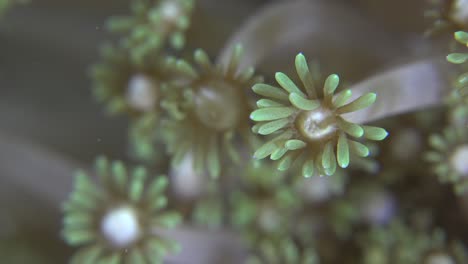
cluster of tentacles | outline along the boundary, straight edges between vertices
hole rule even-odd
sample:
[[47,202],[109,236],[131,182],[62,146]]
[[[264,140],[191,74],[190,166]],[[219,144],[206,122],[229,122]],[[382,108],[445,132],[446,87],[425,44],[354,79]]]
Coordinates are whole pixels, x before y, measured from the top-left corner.
[[63,205],[65,213],[63,235],[65,239],[70,245],[83,247],[72,258],[71,263],[129,263],[141,264],[150,263],[159,263],[165,255],[178,250],[178,244],[158,234],[158,230],[172,228],[180,222],[180,215],[175,212],[164,211],[168,202],[164,194],[169,181],[164,175],[148,179],[149,175],[143,167],[137,167],[131,171],[126,168],[122,162],[116,161],[111,163],[106,159],[102,157],[96,160],[96,172],[99,178],[99,185],[95,184],[85,172],[79,172],[75,177],[75,189],[71,194],[69,200]]
[[309,177],[316,175],[333,175],[338,165],[343,168],[349,167],[350,159],[350,152],[358,156],[365,157],[369,155],[369,149],[361,143],[347,138],[350,136],[356,138],[362,137],[373,140],[382,140],[387,136],[387,132],[381,128],[348,122],[341,115],[368,107],[376,101],[376,94],[370,93],[363,95],[351,102],[348,102],[352,95],[351,89],[346,90],[334,96],[339,84],[339,77],[335,74],[328,76],[323,87],[323,95],[319,96],[319,92],[315,86],[304,55],[298,54],[295,61],[296,70],[304,88],[300,88],[285,74],[278,72],[275,76],[280,88],[266,84],[257,84],[253,86],[254,92],[264,97],[257,102],[258,109],[252,112],[250,116],[252,120],[260,122],[253,127],[253,131],[262,135],[275,135],[275,137],[259,148],[254,154],[255,158],[261,159],[269,156],[273,160],[279,160],[278,170],[286,170],[297,160],[302,166],[302,176]]
[[[140,166],[130,173],[120,161],[111,163],[101,158],[96,162],[101,184],[96,184],[83,172],[76,177],[75,188],[64,208],[64,238],[71,246],[84,246],[73,258],[74,263],[160,263],[167,254],[178,250],[178,245],[160,235],[159,230],[171,228],[184,218],[207,228],[230,228],[239,233],[249,248],[248,263],[319,263],[319,259],[331,260],[337,256],[327,256],[326,243],[342,244],[359,230],[363,232],[359,263],[407,263],[437,263],[432,259],[464,263],[466,257],[460,253],[458,241],[450,249],[436,229],[433,236],[416,232],[402,220],[395,196],[399,187],[396,178],[410,171],[403,161],[400,169],[379,171],[377,163],[379,146],[368,141],[383,141],[389,133],[383,128],[349,121],[345,116],[372,106],[377,101],[377,93],[341,89],[339,76],[334,73],[323,79],[315,74],[305,56],[300,52],[294,60],[299,82],[279,71],[274,76],[278,85],[266,84],[253,68],[243,68],[243,47],[236,45],[224,63],[213,63],[209,54],[198,48],[193,54],[193,62],[183,59],[178,52],[185,44],[185,35],[194,5],[193,0],[135,0],[132,5],[132,16],[112,18],[108,24],[111,31],[125,34],[117,43],[102,48],[102,61],[93,67],[94,96],[112,114],[127,114],[130,118],[129,140],[139,161],[160,165],[159,158],[169,171],[169,177],[159,176],[147,181],[148,175]],[[445,130],[442,135],[431,136],[426,159],[432,163],[440,181],[453,183],[459,195],[468,187],[466,160],[467,155],[466,128],[458,126]],[[466,120],[468,76],[464,72],[456,80],[452,96],[447,98],[448,106],[456,105],[455,120]],[[169,206],[164,190],[171,183],[175,194],[190,188],[185,194],[191,202],[182,205],[183,216],[163,210]],[[448,56],[449,61],[460,64],[468,60],[468,53],[455,53]],[[455,36],[460,43],[467,45],[468,33],[458,31]],[[414,137],[393,140],[401,145],[424,134],[417,131]],[[451,9],[449,18],[458,23],[461,18]],[[446,13],[434,14],[440,26]],[[465,1],[447,1],[450,8]],[[384,155],[394,155],[391,148],[383,149]],[[352,179],[351,174],[363,174],[363,179]],[[354,164],[357,172],[345,169]],[[433,229],[414,226],[429,232]],[[176,184],[185,185],[178,191]],[[255,103],[255,95],[262,97]]]

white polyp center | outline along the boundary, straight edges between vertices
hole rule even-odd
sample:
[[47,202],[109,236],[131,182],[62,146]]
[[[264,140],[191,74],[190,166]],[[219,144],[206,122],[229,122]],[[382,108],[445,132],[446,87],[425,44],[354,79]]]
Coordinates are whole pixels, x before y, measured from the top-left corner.
[[464,177],[468,177],[468,144],[466,144],[456,148],[456,149],[451,156],[450,161],[451,167],[459,174]]
[[138,239],[140,235],[140,228],[137,216],[134,210],[128,207],[124,207],[112,210],[106,214],[103,218],[101,222],[101,231],[103,235],[113,246],[121,248],[127,247]]
[[185,155],[185,156],[181,163],[177,166],[171,168],[170,173],[171,181],[171,185],[174,190],[175,194],[179,197],[183,199],[187,199],[192,200],[200,196],[203,192],[207,184],[206,177],[201,177],[203,176],[198,174],[194,172],[193,158],[193,154],[190,152]]
[[297,128],[303,136],[312,141],[320,141],[328,138],[334,135],[337,129],[336,123],[333,121],[334,117],[331,112],[327,110],[322,108],[318,108],[317,110],[309,111],[304,111],[299,114],[296,119],[296,126]]
[[434,254],[428,257],[426,262],[424,263],[427,264],[456,264],[452,257],[446,254],[440,253],[436,254]]
[[451,14],[450,15],[452,20],[456,23],[462,26],[468,25],[468,0],[455,0],[452,6]]
[[166,1],[162,2],[160,7],[161,13],[162,16],[164,21],[168,22],[175,23],[178,18],[182,15],[181,8],[179,4],[175,1],[174,0],[170,1]]
[[136,74],[130,78],[128,84],[127,95],[126,93],[127,102],[131,107],[137,110],[145,112],[153,110],[156,106],[157,100],[157,96],[156,85],[152,79],[147,76],[143,74]]

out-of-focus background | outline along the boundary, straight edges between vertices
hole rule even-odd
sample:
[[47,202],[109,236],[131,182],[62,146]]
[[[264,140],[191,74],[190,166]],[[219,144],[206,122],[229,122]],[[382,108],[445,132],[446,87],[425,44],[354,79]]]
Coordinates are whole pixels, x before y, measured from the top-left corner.
[[[127,119],[108,117],[92,98],[88,70],[90,65],[98,60],[98,48],[102,43],[115,37],[105,32],[104,23],[109,16],[128,14],[128,1],[121,0],[109,1],[82,0],[78,1],[48,0],[32,0],[31,4],[15,6],[0,19],[0,261],[19,247],[32,252],[39,257],[33,261],[25,259],[23,263],[64,263],[71,252],[60,239],[60,203],[71,189],[71,174],[76,168],[89,166],[97,154],[105,154],[114,159],[127,159]],[[262,0],[198,0],[189,33],[187,51],[201,46],[214,58],[231,35],[242,26],[244,21],[262,7],[274,1]],[[406,42],[402,54],[413,49],[416,55],[426,25],[421,12],[426,1],[342,0],[343,4],[352,9],[370,24],[375,25],[397,42]],[[264,64],[264,73],[280,66],[283,61],[270,57],[274,64]],[[405,59],[403,54],[389,64]],[[365,77],[365,70],[356,79]],[[424,53],[424,44],[419,52]]]

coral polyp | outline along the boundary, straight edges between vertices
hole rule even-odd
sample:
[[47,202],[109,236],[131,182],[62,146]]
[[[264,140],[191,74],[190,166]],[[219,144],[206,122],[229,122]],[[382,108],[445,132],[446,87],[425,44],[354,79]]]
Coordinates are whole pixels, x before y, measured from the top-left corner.
[[111,31],[125,33],[127,33],[122,42],[129,49],[132,61],[140,63],[148,60],[148,56],[159,53],[167,44],[177,49],[181,49],[185,43],[185,30],[189,27],[191,14],[194,4],[193,0],[161,0],[157,1],[137,0],[132,3],[132,7],[133,15],[125,17],[114,17],[109,20],[108,25]]
[[194,158],[194,168],[197,173],[203,173],[207,172],[214,177],[219,176],[223,160],[238,161],[240,149],[236,141],[240,137],[247,146],[252,146],[255,137],[250,130],[249,111],[252,107],[248,93],[251,86],[262,79],[254,74],[254,70],[250,68],[244,71],[239,71],[238,66],[239,61],[242,57],[242,49],[239,45],[233,50],[230,62],[227,66],[219,65],[213,65],[204,51],[198,50],[194,53],[194,58],[200,70],[194,68],[188,62],[181,60],[177,61],[176,66],[185,80],[174,85],[174,89],[182,90],[184,97],[178,104],[182,116],[174,116],[168,120],[165,125],[167,133],[165,133],[169,152],[173,154],[173,165],[177,165],[188,151],[192,151]]
[[376,99],[376,94],[370,93],[361,96],[352,102],[347,103],[353,94],[350,89],[333,96],[339,84],[339,77],[335,74],[328,76],[323,87],[323,96],[319,97],[319,92],[315,86],[304,55],[298,53],[295,63],[297,72],[304,88],[300,88],[285,74],[278,72],[275,76],[280,88],[266,84],[255,84],[252,91],[266,98],[257,101],[258,109],[252,112],[250,118],[258,123],[253,128],[254,132],[263,135],[277,134],[278,135],[259,148],[254,155],[256,159],[262,159],[268,156],[273,160],[279,160],[278,170],[287,170],[297,159],[302,165],[302,176],[309,177],[315,175],[333,175],[338,165],[344,169],[350,164],[350,152],[362,157],[369,155],[369,149],[360,142],[349,139],[349,136],[356,138],[362,137],[373,140],[382,140],[388,135],[385,130],[377,127],[354,124],[345,120],[341,115],[369,107]]
[[112,114],[125,113],[135,116],[151,112],[160,112],[160,103],[164,97],[163,85],[166,80],[171,77],[171,72],[169,59],[153,56],[151,61],[144,64],[135,64],[131,62],[129,51],[125,48],[118,46],[105,45],[102,50],[102,62],[97,64],[92,68],[91,73],[94,83],[93,92],[98,101],[106,104],[107,111]]
[[460,127],[447,127],[441,135],[435,134],[429,138],[429,142],[432,148],[425,156],[425,159],[433,164],[434,171],[439,178],[440,182],[454,184],[454,189],[458,195],[466,192],[468,185],[468,135],[466,132],[466,128]]
[[309,245],[305,246],[294,239],[291,230],[295,227],[291,224],[291,220],[299,215],[302,202],[297,199],[293,187],[287,183],[288,178],[284,177],[284,173],[280,172],[269,166],[258,161],[254,161],[245,168],[240,176],[243,188],[235,191],[230,195],[229,200],[231,207],[229,211],[231,224],[236,231],[241,232],[243,238],[251,250],[246,263],[316,263],[311,261],[317,261],[314,249]]
[[432,21],[431,27],[426,31],[426,35],[430,35],[437,32],[447,30],[459,30],[464,29],[465,31],[468,27],[468,1],[464,0],[428,0],[429,4],[429,8],[424,12],[425,17],[426,17]]
[[121,162],[116,161],[110,164],[106,159],[101,157],[96,160],[97,172],[101,185],[97,185],[83,172],[78,173],[75,180],[75,189],[71,194],[69,199],[64,205],[65,212],[63,234],[65,240],[70,246],[83,246],[71,259],[71,263],[127,263],[134,263],[139,264],[160,262],[166,254],[176,251],[179,247],[177,243],[158,234],[158,230],[174,228],[181,220],[178,213],[163,210],[167,204],[167,198],[163,195],[169,180],[164,176],[159,176],[148,182],[146,170],[141,167],[137,167],[130,173]]

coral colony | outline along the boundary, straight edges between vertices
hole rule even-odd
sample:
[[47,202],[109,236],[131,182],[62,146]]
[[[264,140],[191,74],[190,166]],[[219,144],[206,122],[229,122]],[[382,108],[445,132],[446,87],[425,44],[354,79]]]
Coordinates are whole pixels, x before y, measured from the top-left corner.
[[[110,18],[108,29],[121,37],[120,41],[103,46],[101,61],[92,67],[93,90],[96,98],[110,114],[130,117],[129,138],[135,158],[146,164],[157,164],[167,176],[152,177],[143,167],[127,168],[123,163],[99,157],[96,161],[96,181],[82,171],[76,176],[75,189],[65,204],[63,236],[69,245],[81,247],[72,258],[72,263],[161,263],[166,255],[181,251],[180,246],[157,230],[173,228],[181,222],[200,228],[235,230],[240,236],[247,251],[246,263],[309,263],[422,264],[467,264],[466,249],[459,234],[448,233],[434,217],[439,214],[429,203],[434,197],[426,197],[428,202],[416,202],[413,193],[451,192],[462,199],[468,186],[468,103],[467,99],[468,73],[461,72],[436,109],[419,110],[417,103],[402,115],[410,122],[398,122],[382,113],[377,126],[366,124],[365,117],[356,122],[349,120],[347,114],[359,115],[363,110],[391,99],[380,96],[377,89],[361,93],[340,84],[339,73],[323,75],[303,52],[286,63],[294,65],[297,76],[289,76],[279,71],[274,74],[256,72],[254,68],[240,66],[245,58],[241,43],[233,46],[225,63],[213,62],[205,51],[198,49],[193,52],[193,59],[178,57],[186,42],[186,35],[196,2],[191,0],[133,0],[131,16]],[[466,1],[432,1],[424,14],[434,22],[425,34],[432,35],[456,31],[454,40],[467,46],[468,33],[463,32],[468,20]],[[458,50],[446,56],[449,62],[465,66],[468,55]],[[440,122],[431,111],[445,112],[444,125],[437,130],[426,122]],[[412,166],[407,159],[416,159],[425,166]],[[445,183],[454,187],[447,191]]]
[[[128,131],[132,157],[144,165],[133,167],[100,156],[96,159],[94,172],[77,172],[73,190],[63,207],[63,237],[69,246],[77,248],[70,263],[161,263],[168,256],[185,250],[164,231],[182,225],[208,230],[231,230],[241,238],[246,263],[293,263],[308,264],[331,263],[398,264],[468,264],[465,233],[449,225],[458,225],[462,231],[466,215],[459,203],[466,203],[468,193],[468,32],[468,1],[444,0],[428,1],[427,9],[414,16],[428,17],[432,24],[426,32],[427,42],[436,36],[454,34],[454,40],[447,41],[445,67],[455,69],[451,83],[430,107],[419,102],[418,95],[405,101],[404,111],[394,111],[400,100],[427,88],[414,85],[400,89],[413,92],[391,95],[377,87],[360,89],[341,77],[340,71],[322,74],[315,59],[305,51],[298,51],[273,73],[243,66],[248,50],[241,41],[231,46],[225,61],[215,61],[202,49],[188,50],[189,31],[197,4],[195,0],[132,0],[128,16],[109,18],[108,30],[120,38],[101,47],[101,60],[91,67],[94,97],[110,115],[126,115],[130,121]],[[0,0],[1,11],[17,2]],[[277,8],[292,3],[278,1]],[[278,30],[267,34],[282,34],[285,30]],[[416,76],[419,81],[427,76]]]

